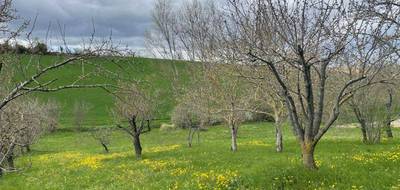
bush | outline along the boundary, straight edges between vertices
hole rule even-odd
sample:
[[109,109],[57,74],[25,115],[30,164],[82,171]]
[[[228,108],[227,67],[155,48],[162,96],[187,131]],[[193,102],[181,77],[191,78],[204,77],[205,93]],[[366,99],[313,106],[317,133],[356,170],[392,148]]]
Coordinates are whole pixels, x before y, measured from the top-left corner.
[[33,54],[37,54],[46,55],[48,52],[48,48],[46,44],[39,42],[31,49],[33,50],[31,50]]
[[29,52],[29,49],[26,47],[22,45],[18,44],[16,44],[15,49],[15,53],[20,54],[25,54]]

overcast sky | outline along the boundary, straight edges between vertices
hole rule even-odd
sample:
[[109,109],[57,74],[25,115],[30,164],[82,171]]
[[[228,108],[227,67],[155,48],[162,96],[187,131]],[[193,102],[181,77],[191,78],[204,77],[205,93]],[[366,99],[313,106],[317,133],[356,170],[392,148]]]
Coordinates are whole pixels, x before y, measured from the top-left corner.
[[113,37],[115,41],[120,41],[135,50],[140,54],[145,54],[144,49],[143,35],[145,31],[151,24],[151,12],[154,0],[14,0],[14,6],[17,10],[20,17],[27,19],[32,19],[38,14],[37,22],[34,31],[33,36],[37,37],[44,40],[50,22],[51,30],[48,43],[53,47],[58,47],[60,42],[54,39],[59,39],[60,35],[58,23],[66,26],[66,35],[69,46],[75,47],[84,38],[89,36],[92,32],[92,18],[96,27],[96,35],[104,37],[109,35],[111,30],[113,31]]

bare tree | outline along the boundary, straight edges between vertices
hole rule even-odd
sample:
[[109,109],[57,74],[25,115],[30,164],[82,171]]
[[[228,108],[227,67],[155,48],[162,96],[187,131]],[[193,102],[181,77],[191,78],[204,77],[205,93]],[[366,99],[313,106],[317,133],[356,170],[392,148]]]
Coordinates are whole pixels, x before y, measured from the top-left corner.
[[[16,147],[26,148],[30,152],[30,145],[34,144],[43,133],[46,130],[42,127],[46,125],[46,121],[44,112],[45,106],[41,104],[35,99],[21,99],[14,102],[9,106],[2,112],[0,112],[0,170],[11,171],[16,170],[14,163],[14,159],[18,153]],[[8,163],[6,168],[5,163]]]
[[[343,62],[339,60],[345,51],[353,51],[354,39],[364,39],[375,35],[384,36],[393,32],[387,29],[391,27],[385,23],[378,24],[370,22],[365,22],[358,20],[351,6],[352,2],[336,1],[325,2],[321,0],[305,1],[277,1],[273,0],[261,1],[242,1],[228,0],[228,15],[225,34],[229,37],[226,41],[237,55],[238,60],[247,60],[249,65],[264,66],[269,69],[280,88],[280,92],[284,99],[291,123],[296,132],[298,141],[302,151],[303,162],[306,168],[317,169],[314,158],[315,147],[339,116],[341,105],[351,97],[354,91],[362,86],[367,86],[371,83],[363,81],[372,81],[380,69],[368,69],[372,68],[381,68],[387,63],[383,61],[379,62],[370,61],[366,62],[360,61],[351,65],[352,68],[357,70],[357,74],[342,83],[340,89],[333,95],[331,102],[327,102],[326,97],[327,89],[331,88],[330,76],[335,75],[343,70]],[[375,56],[381,53],[381,58],[388,58],[394,53],[391,48],[387,48],[383,43],[376,44],[371,41],[363,47],[375,50],[371,53]],[[284,64],[286,68],[284,72],[277,67]],[[287,77],[286,71],[290,71],[294,75]],[[329,115],[326,119],[323,115]]]
[[368,144],[372,144],[379,143],[381,138],[381,134],[384,130],[388,138],[393,138],[393,134],[391,128],[391,124],[398,115],[396,111],[398,107],[398,101],[394,100],[394,97],[397,97],[397,93],[393,90],[393,86],[390,84],[378,84],[365,89],[360,90],[356,93],[354,95],[349,102],[349,104],[360,126],[362,134],[363,142]]
[[[279,93],[280,93],[278,86],[272,81],[266,80],[265,76],[269,76],[264,74],[264,77],[260,77],[255,80],[250,79],[255,86],[256,91],[255,95],[256,106],[252,108],[254,113],[262,113],[272,117],[274,119],[275,131],[275,143],[277,152],[283,152],[283,124],[287,117],[287,113],[284,101]],[[263,107],[267,107],[267,110],[263,109]],[[259,74],[264,72],[256,72]],[[251,77],[245,77],[248,79]]]
[[[154,104],[150,98],[152,98],[136,84],[132,83],[126,84],[121,84],[120,89],[116,94],[116,98],[115,111],[116,115],[119,119],[117,121],[117,127],[123,130],[131,136],[137,160],[142,158],[142,147],[140,139],[140,136],[145,133],[150,131],[150,123],[153,118],[153,108]],[[122,126],[122,122],[127,120],[129,124],[127,128]]]
[[74,105],[73,109],[74,123],[76,130],[80,131],[83,130],[83,125],[86,119],[87,119],[87,115],[89,111],[91,108],[91,106],[87,103],[81,100],[75,102]]
[[231,150],[235,152],[237,149],[237,141],[238,131],[241,124],[246,118],[246,113],[248,113],[250,109],[250,87],[247,82],[242,80],[234,74],[234,67],[223,65],[212,65],[211,69],[208,73],[208,83],[209,87],[207,89],[210,91],[207,94],[210,101],[209,105],[211,109],[211,113],[217,114],[221,118],[223,119],[230,130],[231,136]]
[[59,124],[59,120],[61,112],[59,103],[57,101],[53,100],[49,100],[46,104],[45,106],[45,110],[44,111],[46,116],[45,117],[47,121],[45,122],[48,124],[47,129],[48,127],[47,131],[51,133],[56,131]]
[[198,140],[199,142],[200,134],[200,128],[202,128],[204,124],[205,123],[201,121],[201,112],[196,105],[199,102],[196,102],[192,101],[192,98],[197,96],[187,96],[191,93],[187,93],[185,97],[187,98],[180,100],[180,101],[176,107],[175,107],[171,117],[171,121],[175,127],[178,127],[189,130],[187,139],[189,148],[190,147],[192,147],[193,136],[197,133],[198,135]]
[[109,153],[109,147],[108,147],[110,143],[110,139],[112,134],[112,129],[108,127],[100,127],[96,129],[95,129],[92,131],[91,132],[92,137],[101,144],[101,145],[104,149],[106,153]]
[[362,132],[363,138],[363,142],[368,144],[372,144],[379,143],[381,139],[381,133],[385,130],[389,136],[391,135],[391,131],[387,124],[390,128],[391,119],[389,119],[393,117],[392,112],[393,106],[393,95],[391,91],[387,89],[384,85],[378,85],[365,89],[361,90],[356,93],[350,102],[349,102],[360,125]]

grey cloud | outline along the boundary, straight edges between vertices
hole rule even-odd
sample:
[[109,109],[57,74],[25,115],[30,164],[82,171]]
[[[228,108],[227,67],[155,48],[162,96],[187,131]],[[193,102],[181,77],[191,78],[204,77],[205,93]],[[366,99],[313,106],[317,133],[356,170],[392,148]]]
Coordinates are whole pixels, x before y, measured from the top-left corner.
[[[51,28],[50,39],[56,38],[60,36],[57,22],[66,27],[66,36],[69,44],[73,46],[78,44],[80,39],[89,36],[92,32],[92,20],[94,20],[97,36],[102,37],[109,35],[112,29],[114,39],[125,43],[134,48],[143,49],[143,36],[145,31],[151,24],[151,11],[154,0],[14,0],[14,6],[17,10],[20,17],[26,19],[32,19],[38,14],[37,21],[33,35],[41,39],[45,38],[49,24],[51,22]],[[58,43],[55,39],[54,43]]]

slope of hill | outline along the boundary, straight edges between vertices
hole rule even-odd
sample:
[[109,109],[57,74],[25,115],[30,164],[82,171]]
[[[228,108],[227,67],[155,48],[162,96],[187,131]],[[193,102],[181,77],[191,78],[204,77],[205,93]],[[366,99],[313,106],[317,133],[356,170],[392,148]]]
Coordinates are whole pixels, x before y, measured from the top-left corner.
[[[182,62],[174,62],[166,60],[151,59],[145,58],[123,58],[127,60],[119,63],[119,66],[106,62],[111,61],[105,58],[98,58],[95,62],[105,64],[110,71],[117,71],[118,69],[125,68],[129,69],[129,78],[140,81],[144,81],[150,85],[152,89],[144,89],[149,90],[153,93],[154,89],[157,89],[157,93],[161,94],[160,98],[156,101],[161,105],[157,107],[156,119],[169,119],[170,113],[174,106],[174,102],[172,92],[172,66],[175,65],[183,76],[180,82],[184,83],[189,78],[184,76],[186,64]],[[104,125],[109,124],[112,120],[109,110],[113,108],[113,96],[101,89],[70,89],[52,93],[36,93],[33,95],[44,101],[52,99],[58,101],[62,107],[61,122],[64,125],[69,125],[73,123],[73,112],[74,104],[79,101],[83,101],[89,105],[90,109],[86,118],[85,125]],[[67,81],[74,81],[77,77],[81,76],[82,68],[81,64],[74,64],[58,70],[45,77],[48,79],[57,79],[55,85],[64,83]],[[52,64],[63,59],[58,56],[36,56],[32,58],[31,56],[25,56],[22,58],[23,62],[29,62],[34,63],[38,61],[45,64]],[[100,75],[96,75],[85,81],[88,83],[108,83],[115,84],[115,81],[107,77]],[[91,71],[84,71],[87,73]]]

